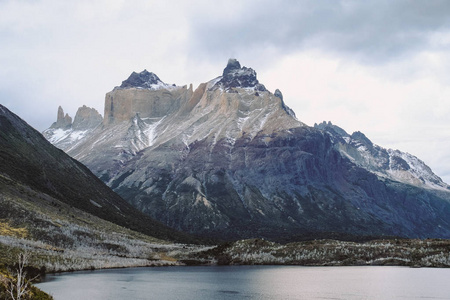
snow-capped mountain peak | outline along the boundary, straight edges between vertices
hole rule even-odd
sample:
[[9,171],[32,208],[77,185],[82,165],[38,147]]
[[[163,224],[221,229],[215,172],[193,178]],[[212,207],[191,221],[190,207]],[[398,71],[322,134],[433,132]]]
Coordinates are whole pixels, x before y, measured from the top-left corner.
[[[164,86],[149,71],[141,75],[134,73],[128,83],[106,94],[104,118],[102,124],[72,144],[57,145],[87,166],[108,185],[136,207],[169,226],[194,233],[223,238],[240,238],[254,236],[278,237],[303,232],[338,232],[346,234],[411,236],[416,237],[450,237],[450,189],[424,163],[409,154],[385,149],[374,144],[361,131],[350,135],[340,128],[330,123],[323,123],[312,128],[297,120],[292,112],[284,103],[282,93],[278,90],[272,93],[259,83],[254,69],[242,67],[236,59],[230,59],[221,76],[202,84],[196,88]],[[151,88],[156,84],[160,85],[158,89]]]
[[239,62],[235,59],[229,59],[227,65],[224,70],[221,78],[214,84],[212,88],[221,88],[227,91],[231,91],[235,88],[251,88],[257,91],[267,91],[264,85],[260,84],[257,78],[256,72],[252,68],[242,67]]
[[116,89],[136,88],[147,89],[151,89],[156,90],[154,89],[169,88],[176,85],[170,85],[164,82],[155,74],[144,69],[142,72],[138,73],[134,72],[125,80],[122,83],[119,87],[116,87]]

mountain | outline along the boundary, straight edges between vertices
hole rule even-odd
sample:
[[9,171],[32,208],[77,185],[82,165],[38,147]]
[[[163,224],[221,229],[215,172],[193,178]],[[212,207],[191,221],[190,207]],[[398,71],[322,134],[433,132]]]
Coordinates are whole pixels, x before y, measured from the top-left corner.
[[[133,230],[158,238],[170,240],[193,241],[186,235],[175,231],[143,214],[131,206],[102,182],[86,167],[49,143],[41,134],[5,107],[0,104],[0,185],[2,198],[7,194],[11,197],[25,198],[31,195],[36,195],[35,202],[47,199],[49,203],[59,203],[64,206],[73,208],[72,214],[79,212],[87,213],[102,219]],[[61,122],[62,109],[58,110],[58,120],[51,128],[60,130],[63,125],[67,131],[70,125],[75,129],[85,129],[81,124],[78,128],[76,123]],[[9,219],[8,210],[3,205],[0,214],[0,219]],[[67,115],[62,120],[71,120]]]
[[[433,237],[450,238],[450,188],[422,162],[413,156],[399,151],[387,150],[375,145],[360,132],[351,135],[329,122],[310,127],[298,120],[292,110],[284,103],[282,94],[278,89],[272,94],[258,81],[254,69],[241,66],[237,60],[230,59],[221,76],[201,84],[195,91],[190,87],[164,84],[156,75],[147,71],[134,73],[118,87],[106,94],[104,121],[81,139],[72,139],[69,144],[57,141],[53,143],[89,167],[98,177],[135,207],[171,227],[191,233],[228,239],[262,237],[278,241],[325,237],[376,236]],[[69,134],[76,135],[80,132],[72,128]]]
[[374,144],[361,132],[355,132],[350,135],[341,128],[329,122],[324,122],[319,124],[315,124],[314,127],[325,131],[331,138],[335,146],[343,156],[348,158],[357,165],[366,169],[380,177],[428,189],[450,191],[450,186],[442,181],[423,161],[412,155],[398,150],[386,149]]

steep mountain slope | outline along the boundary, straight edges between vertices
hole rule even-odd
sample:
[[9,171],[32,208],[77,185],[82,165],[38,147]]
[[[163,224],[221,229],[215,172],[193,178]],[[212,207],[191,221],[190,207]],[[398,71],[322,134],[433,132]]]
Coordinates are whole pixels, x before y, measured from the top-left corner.
[[178,264],[173,258],[169,261],[164,259],[169,251],[177,251],[180,257],[186,256],[198,247],[188,247],[184,244],[177,244],[152,237],[117,225],[76,208],[56,198],[0,174],[0,265],[15,265],[19,253],[27,252],[30,258],[28,263],[32,266],[41,270],[51,272],[99,268],[123,267]]
[[116,224],[159,238],[191,241],[188,236],[174,231],[144,215],[132,207],[103,183],[83,165],[49,143],[43,136],[6,108],[0,104],[0,175],[2,196],[7,192],[20,195],[18,188],[31,191],[59,201],[70,206]]
[[[363,135],[357,133],[350,137],[337,129],[312,128],[297,120],[293,112],[284,104],[282,94],[278,90],[273,94],[257,81],[255,70],[241,66],[236,60],[230,59],[221,76],[201,85],[194,92],[191,88],[149,83],[129,79],[135,76],[146,77],[146,71],[126,80],[130,84],[119,86],[105,96],[105,120],[92,133],[69,146],[57,145],[84,163],[99,177],[135,207],[173,228],[209,236],[219,236],[223,238],[262,237],[281,240],[327,236],[331,233],[342,235],[397,235],[409,237],[450,237],[450,193],[447,186],[423,164],[415,163],[415,157],[401,160],[401,153],[385,157],[389,151],[369,145]],[[382,159],[390,161],[386,166],[376,167]],[[427,173],[428,179],[420,180],[420,175]]]

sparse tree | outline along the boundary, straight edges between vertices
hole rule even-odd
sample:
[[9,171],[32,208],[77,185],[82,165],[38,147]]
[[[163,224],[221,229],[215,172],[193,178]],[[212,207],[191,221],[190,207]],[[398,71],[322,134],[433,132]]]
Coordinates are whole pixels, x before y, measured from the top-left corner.
[[16,268],[9,270],[11,274],[12,278],[4,278],[6,288],[7,292],[13,300],[22,300],[26,296],[29,291],[29,282],[37,278],[40,275],[38,275],[32,279],[28,280],[26,278],[27,273],[25,267],[28,262],[29,257],[27,252],[18,254],[18,263]]

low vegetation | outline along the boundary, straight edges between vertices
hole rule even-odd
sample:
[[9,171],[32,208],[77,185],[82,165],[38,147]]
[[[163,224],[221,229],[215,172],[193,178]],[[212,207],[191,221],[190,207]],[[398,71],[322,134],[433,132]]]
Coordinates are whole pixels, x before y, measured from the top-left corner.
[[26,238],[28,234],[28,232],[26,228],[15,228],[11,226],[10,225],[9,223],[5,221],[3,223],[0,219],[0,236],[9,236],[21,238]]
[[322,266],[369,265],[393,265],[417,267],[450,267],[450,240],[429,239],[423,240],[394,239],[390,240],[377,240],[361,243],[337,241],[333,240],[322,240],[293,243],[283,245],[259,239],[250,239],[222,245],[202,253],[201,257],[205,259],[213,259],[219,264],[236,264],[251,265],[255,264],[264,265],[289,265]]
[[[181,260],[200,251],[211,248],[195,245],[173,243],[152,237],[120,226],[73,207],[46,194],[37,192],[28,187],[15,183],[11,184],[0,181],[0,299],[51,299],[51,297],[42,292],[31,284],[31,279],[38,279],[38,275],[48,272],[58,272],[91,269],[148,266],[179,265],[183,264]],[[17,271],[18,259],[26,252],[26,263],[22,265],[31,277],[19,276]],[[20,286],[24,286],[23,292],[18,293]]]
[[[0,214],[7,215],[8,221],[0,219],[2,233],[0,237],[0,263],[13,264],[18,254],[22,251],[28,251],[30,265],[48,272],[54,272],[90,269],[142,266],[177,265],[184,254],[196,252],[203,248],[199,246],[172,243],[154,238],[119,226],[73,208],[70,214],[56,212],[63,211],[70,208],[60,205],[55,206],[50,204],[50,208],[41,205],[35,208],[31,202],[24,202],[16,198],[8,198],[3,195],[0,200],[4,209]],[[170,253],[177,253],[177,258],[173,257]],[[57,211],[53,214],[52,209]]]

